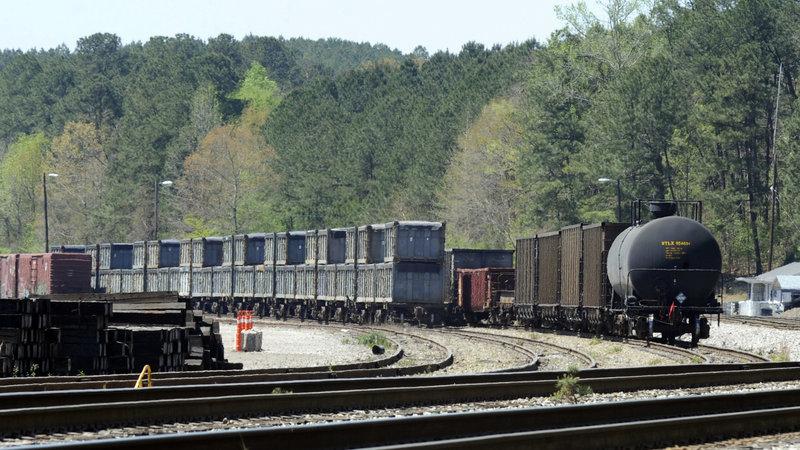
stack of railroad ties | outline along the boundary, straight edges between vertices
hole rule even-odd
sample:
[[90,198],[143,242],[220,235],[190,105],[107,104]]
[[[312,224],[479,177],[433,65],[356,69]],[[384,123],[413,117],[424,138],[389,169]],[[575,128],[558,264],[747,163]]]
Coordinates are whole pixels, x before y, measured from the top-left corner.
[[173,293],[126,294],[112,295],[90,293],[91,257],[87,255],[52,253],[40,254],[0,255],[0,376],[123,373],[140,370],[145,364],[157,371],[169,371],[236,368],[240,367],[226,363],[218,323],[205,323],[201,315],[196,315]]

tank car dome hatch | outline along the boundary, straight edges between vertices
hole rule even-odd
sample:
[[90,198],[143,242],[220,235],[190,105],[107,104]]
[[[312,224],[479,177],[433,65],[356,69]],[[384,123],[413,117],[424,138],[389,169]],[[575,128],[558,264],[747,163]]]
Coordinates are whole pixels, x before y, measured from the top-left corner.
[[669,201],[652,201],[648,203],[648,208],[651,214],[654,219],[659,218],[671,216],[677,214],[677,203]]
[[[632,226],[623,231],[614,241],[609,251],[607,262],[607,273],[614,292],[624,299],[633,296],[642,301],[654,300],[667,305],[675,301],[684,306],[705,306],[713,295],[721,270],[721,252],[717,242],[709,230],[699,222],[685,217],[672,215],[652,220],[644,224]],[[669,209],[658,207],[659,214]]]

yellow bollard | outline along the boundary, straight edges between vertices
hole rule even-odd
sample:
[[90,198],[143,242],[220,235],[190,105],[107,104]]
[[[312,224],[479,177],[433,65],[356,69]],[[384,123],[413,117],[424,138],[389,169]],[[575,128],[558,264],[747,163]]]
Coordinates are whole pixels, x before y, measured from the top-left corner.
[[152,373],[151,369],[149,365],[145,365],[142,370],[138,378],[134,388],[140,388],[144,387],[143,385],[145,374],[147,375],[147,387],[152,387]]

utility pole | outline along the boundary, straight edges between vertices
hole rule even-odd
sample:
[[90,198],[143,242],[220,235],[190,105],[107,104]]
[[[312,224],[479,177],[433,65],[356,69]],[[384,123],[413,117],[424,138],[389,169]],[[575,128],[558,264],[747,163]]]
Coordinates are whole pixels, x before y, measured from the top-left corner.
[[778,194],[778,165],[777,142],[778,117],[779,111],[779,103],[782,78],[782,62],[779,69],[773,125],[773,136],[772,140],[773,150],[772,155],[773,161],[772,169],[773,173],[772,178],[771,195],[772,193],[771,212],[770,243],[769,247],[768,270],[772,270],[773,263],[774,237],[776,225],[778,218],[776,214],[776,206]]
[[159,204],[160,190],[160,186],[172,186],[173,182],[170,180],[158,181],[158,178],[155,182],[155,206],[155,212],[154,216],[155,221],[154,228],[154,232],[152,237],[154,240],[158,240],[159,222]]
[[44,251],[45,253],[49,252],[49,234],[48,211],[47,181],[46,183],[47,176],[44,172],[42,175],[43,190],[44,200],[44,215],[45,237],[45,246]]
[[616,181],[616,185],[617,207],[616,214],[617,218],[617,222],[622,222],[621,199],[621,182],[619,178]]
[[43,173],[42,176],[43,191],[44,201],[44,215],[45,237],[45,247],[44,251],[45,253],[49,252],[49,227],[48,206],[47,183],[47,178],[52,177],[54,178],[60,176],[56,173]]
[[155,221],[154,226],[154,232],[152,237],[154,240],[158,240],[159,217],[159,183],[157,179],[155,182],[155,199],[154,216],[155,214],[154,221]]

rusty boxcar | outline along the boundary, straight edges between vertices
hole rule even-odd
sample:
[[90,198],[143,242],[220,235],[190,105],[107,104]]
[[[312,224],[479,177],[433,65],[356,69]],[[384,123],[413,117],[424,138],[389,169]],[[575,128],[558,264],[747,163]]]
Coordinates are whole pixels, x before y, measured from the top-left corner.
[[53,294],[90,292],[92,271],[91,265],[92,260],[90,255],[75,253],[42,253],[38,254],[20,254],[0,256],[0,298],[21,298]]
[[515,286],[515,271],[511,268],[481,268],[477,269],[457,269],[458,291],[457,304],[464,312],[467,321],[473,323],[485,320],[491,323],[506,323],[512,318],[511,312],[513,307],[513,298]]

